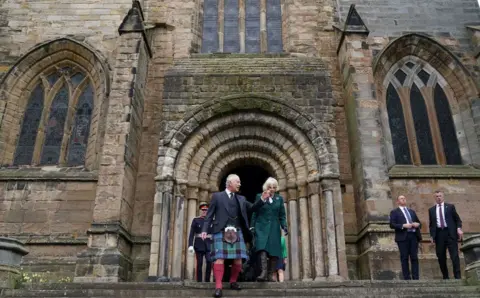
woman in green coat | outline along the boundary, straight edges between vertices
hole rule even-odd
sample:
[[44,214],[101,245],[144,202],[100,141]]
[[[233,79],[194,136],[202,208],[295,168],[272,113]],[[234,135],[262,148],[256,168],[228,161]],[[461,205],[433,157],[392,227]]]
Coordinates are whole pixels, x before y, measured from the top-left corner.
[[270,267],[275,270],[277,258],[282,258],[281,233],[280,228],[284,230],[285,234],[288,234],[285,209],[284,204],[284,199],[276,193],[278,187],[278,183],[276,179],[270,177],[266,181],[263,186],[264,193],[256,195],[256,200],[261,200],[263,195],[265,202],[262,207],[253,213],[251,227],[253,227],[255,236],[255,251],[259,257],[261,268],[261,273],[257,278],[258,281],[264,281],[268,279],[268,267],[267,258],[270,258]]

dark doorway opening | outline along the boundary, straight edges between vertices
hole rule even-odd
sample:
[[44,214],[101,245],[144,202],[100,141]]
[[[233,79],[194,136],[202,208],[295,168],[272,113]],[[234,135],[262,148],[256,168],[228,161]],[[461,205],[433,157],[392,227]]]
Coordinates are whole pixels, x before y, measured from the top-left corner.
[[226,184],[226,179],[229,174],[236,174],[240,177],[241,183],[239,194],[246,197],[249,202],[253,203],[257,194],[262,192],[262,187],[267,178],[271,176],[269,172],[262,167],[257,165],[243,165],[233,168],[226,172],[221,181],[219,185],[219,191],[225,190]]
[[[239,193],[246,198],[249,202],[254,203],[257,194],[262,192],[262,186],[268,177],[273,176],[263,167],[258,165],[242,164],[243,165],[231,166],[224,174],[219,185],[219,191],[225,190],[226,186],[226,179],[229,174],[236,174],[240,177],[241,185]],[[239,282],[254,281],[259,274],[259,270],[255,254],[253,253],[251,237],[244,237],[248,241],[247,246],[248,253],[250,258],[243,266],[243,270],[238,279]],[[229,282],[230,276],[231,266],[233,262],[232,260],[225,260],[225,268],[223,282]],[[252,214],[250,212],[248,215],[250,222]]]

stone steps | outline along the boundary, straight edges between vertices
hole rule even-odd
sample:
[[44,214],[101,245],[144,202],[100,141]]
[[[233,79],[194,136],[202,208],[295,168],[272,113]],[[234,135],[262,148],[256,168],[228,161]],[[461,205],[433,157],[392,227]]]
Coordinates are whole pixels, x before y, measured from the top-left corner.
[[[225,283],[224,297],[358,297],[441,297],[480,297],[480,286],[467,286],[461,281],[418,281],[408,282],[402,281],[388,282],[356,281],[352,282],[287,282],[282,284],[276,283],[244,283],[241,291],[231,291]],[[0,297],[34,298],[45,297],[65,297],[69,298],[82,297],[107,298],[122,298],[133,297],[137,298],[162,297],[211,297],[213,290],[213,283],[171,282],[173,283],[97,283],[93,284],[81,283],[39,285],[28,288],[12,290],[5,290],[1,293]]]

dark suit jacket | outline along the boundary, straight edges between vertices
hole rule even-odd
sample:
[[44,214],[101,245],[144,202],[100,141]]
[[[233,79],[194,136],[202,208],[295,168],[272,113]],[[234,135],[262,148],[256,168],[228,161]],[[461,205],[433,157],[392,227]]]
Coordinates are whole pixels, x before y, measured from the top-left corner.
[[[226,226],[228,219],[228,210],[227,212],[229,198],[225,190],[221,192],[217,192],[212,195],[212,199],[210,203],[203,227],[202,232],[207,232],[209,226],[213,223],[212,233],[214,234],[220,232]],[[261,200],[257,201],[254,205],[247,201],[245,197],[237,194],[235,194],[235,198],[237,199],[239,204],[242,217],[241,219],[242,229],[245,235],[249,233],[249,221],[247,213],[250,209],[253,212],[257,210],[265,203]]]
[[[445,219],[447,225],[449,236],[454,239],[458,239],[457,228],[462,228],[462,222],[458,214],[454,205],[452,204],[444,203],[444,210],[445,216],[444,221]],[[431,238],[435,240],[436,236],[437,222],[436,212],[437,204],[429,209],[429,225]]]
[[[395,242],[406,241],[408,229],[403,228],[403,224],[408,223],[401,209],[399,207],[392,210],[390,214],[390,227],[395,230]],[[409,211],[412,221],[412,222],[416,222],[420,223],[420,221],[415,212],[415,211],[407,207],[408,212]],[[421,224],[415,231],[418,241],[422,240],[420,229],[421,229]]]

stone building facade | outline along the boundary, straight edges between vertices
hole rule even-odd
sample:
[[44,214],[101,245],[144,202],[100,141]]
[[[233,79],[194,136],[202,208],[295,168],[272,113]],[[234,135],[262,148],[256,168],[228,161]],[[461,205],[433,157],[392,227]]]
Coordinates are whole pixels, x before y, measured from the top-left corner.
[[226,174],[240,173],[243,192],[251,199],[268,176],[276,177],[287,206],[289,262],[288,280],[398,279],[401,271],[398,253],[387,218],[398,194],[405,194],[422,221],[421,278],[440,278],[434,250],[428,243],[427,209],[434,204],[433,191],[441,188],[460,213],[466,234],[480,233],[476,212],[480,207],[477,194],[480,188],[480,110],[479,87],[480,11],[476,0],[432,0],[424,2],[325,0],[210,0],[74,1],[68,0],[26,1],[0,1],[0,234],[25,241],[31,253],[24,258],[24,268],[56,277],[70,276],[77,281],[141,281],[150,277],[193,279],[194,259],[186,251],[186,234],[199,202],[209,200],[211,193],[222,189]]

